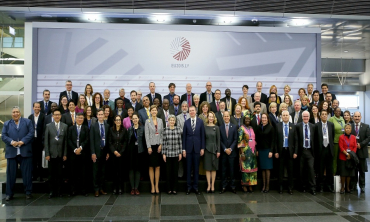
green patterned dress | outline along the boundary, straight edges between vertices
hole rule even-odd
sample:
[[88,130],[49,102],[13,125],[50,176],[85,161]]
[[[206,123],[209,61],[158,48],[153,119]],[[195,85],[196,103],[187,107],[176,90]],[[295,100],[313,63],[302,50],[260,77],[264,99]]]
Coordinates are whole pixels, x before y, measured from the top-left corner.
[[241,149],[246,158],[243,162],[241,156],[239,156],[240,169],[242,174],[241,185],[244,186],[248,186],[257,185],[257,173],[258,169],[257,164],[257,160],[255,144],[256,144],[254,131],[253,131],[252,127],[247,127],[244,125],[239,128],[238,144],[238,148]]

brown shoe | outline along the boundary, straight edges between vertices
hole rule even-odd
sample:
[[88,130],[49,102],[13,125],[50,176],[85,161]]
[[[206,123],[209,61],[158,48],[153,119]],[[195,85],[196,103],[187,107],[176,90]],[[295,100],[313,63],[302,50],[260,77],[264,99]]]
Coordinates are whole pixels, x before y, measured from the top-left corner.
[[136,190],[135,188],[135,195],[139,195],[140,193],[137,188]]
[[95,191],[95,197],[99,197],[99,191]]
[[130,194],[133,195],[135,195],[135,191],[136,190],[132,189]]
[[103,195],[107,195],[107,193],[102,190],[100,190],[100,193]]

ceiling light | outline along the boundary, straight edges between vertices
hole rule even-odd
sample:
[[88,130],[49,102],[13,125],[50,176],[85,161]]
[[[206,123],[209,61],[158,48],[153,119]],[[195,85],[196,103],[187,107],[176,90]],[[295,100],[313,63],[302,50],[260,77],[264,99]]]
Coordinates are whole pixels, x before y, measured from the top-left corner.
[[218,20],[219,25],[227,25],[237,22],[237,18],[235,17],[220,17]]
[[155,15],[151,17],[148,17],[148,19],[149,19],[153,22],[159,23],[163,23],[170,22],[171,21],[171,17],[169,15],[165,14],[161,15],[163,14],[159,15]]
[[344,50],[343,52],[348,53],[349,51],[348,50]]
[[47,14],[43,14],[42,16],[41,14],[41,17],[46,18],[51,18],[52,16]]
[[102,22],[102,16],[100,14],[92,13],[87,13],[89,14],[84,14],[84,19],[91,22]]
[[292,19],[289,23],[290,26],[306,26],[310,24],[311,23],[310,20],[306,19]]

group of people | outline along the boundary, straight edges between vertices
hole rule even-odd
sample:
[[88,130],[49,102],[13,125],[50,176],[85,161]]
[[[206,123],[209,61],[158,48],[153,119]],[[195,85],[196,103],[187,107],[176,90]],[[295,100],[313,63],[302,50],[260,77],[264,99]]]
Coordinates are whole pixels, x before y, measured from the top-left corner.
[[42,164],[45,160],[48,166],[49,198],[60,195],[63,182],[70,184],[70,196],[80,193],[86,196],[92,183],[95,197],[107,194],[104,189],[108,166],[113,182],[113,194],[122,194],[123,190],[124,175],[127,171],[131,187],[131,195],[139,195],[139,183],[148,168],[152,194],[160,193],[159,182],[164,167],[168,194],[178,194],[178,177],[186,175],[188,195],[191,191],[199,195],[198,181],[199,175],[205,175],[207,180],[207,193],[215,193],[215,180],[217,174],[221,175],[221,194],[229,189],[236,194],[236,179],[241,179],[241,184],[244,192],[253,192],[253,188],[257,183],[257,175],[262,176],[262,192],[269,193],[271,172],[273,168],[278,178],[278,192],[283,194],[283,181],[285,167],[288,174],[288,193],[293,194],[293,177],[297,176],[299,185],[303,192],[310,191],[314,196],[317,190],[323,193],[324,189],[333,192],[333,175],[341,175],[341,193],[350,192],[358,187],[364,192],[368,153],[367,146],[370,139],[370,126],[362,122],[360,112],[354,112],[353,119],[348,111],[342,112],[335,95],[329,92],[327,84],[321,84],[322,93],[313,89],[313,84],[308,84],[307,91],[303,88],[298,90],[299,98],[293,101],[290,85],[285,85],[283,96],[278,95],[276,85],[271,85],[268,96],[262,92],[262,82],[257,82],[256,86],[257,92],[248,96],[249,85],[242,86],[243,95],[237,100],[231,97],[231,89],[224,90],[225,97],[221,98],[221,91],[217,88],[213,93],[211,81],[206,83],[206,91],[200,95],[194,94],[190,82],[186,86],[186,93],[180,96],[175,93],[176,86],[173,82],[169,84],[169,94],[163,97],[155,91],[156,87],[154,82],[149,83],[150,93],[143,97],[141,91],[130,91],[130,100],[126,98],[124,88],[120,89],[118,98],[111,100],[109,89],[105,89],[103,93],[95,92],[90,84],[86,85],[84,93],[79,95],[72,90],[72,83],[69,79],[66,83],[66,90],[60,93],[59,104],[50,101],[50,91],[46,89],[43,93],[43,100],[33,103],[33,113],[27,118],[22,118],[19,107],[12,108],[12,119],[6,122],[2,131],[2,139],[6,145],[7,170],[6,201],[13,199],[17,167],[19,163],[25,187],[26,198],[32,198],[32,180],[43,180]]

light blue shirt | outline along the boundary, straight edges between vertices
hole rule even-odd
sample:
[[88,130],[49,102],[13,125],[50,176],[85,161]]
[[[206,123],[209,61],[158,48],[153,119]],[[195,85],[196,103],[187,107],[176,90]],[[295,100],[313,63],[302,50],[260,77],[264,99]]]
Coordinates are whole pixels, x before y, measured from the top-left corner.
[[[307,124],[303,123],[303,139],[304,137],[303,143],[303,147],[306,148],[311,148],[310,141],[310,127],[308,123]],[[305,146],[305,125],[307,125],[308,135],[308,147]]]

